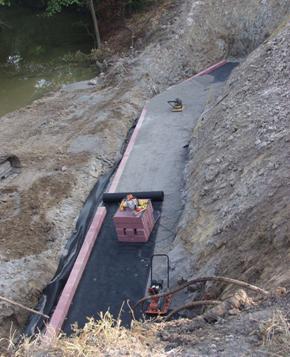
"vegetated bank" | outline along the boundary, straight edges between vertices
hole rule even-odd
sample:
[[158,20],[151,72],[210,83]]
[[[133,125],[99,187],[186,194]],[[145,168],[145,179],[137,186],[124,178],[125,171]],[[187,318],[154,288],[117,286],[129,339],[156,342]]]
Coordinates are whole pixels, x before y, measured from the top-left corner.
[[[129,125],[138,114],[146,99],[171,84],[229,55],[244,56],[264,41],[283,20],[289,10],[289,1],[273,1],[269,2],[249,1],[246,5],[236,1],[222,1],[218,7],[214,1],[184,1],[173,4],[164,0],[159,7],[128,22],[128,26],[137,28],[140,35],[136,40],[134,49],[126,56],[111,59],[107,72],[98,79],[96,87],[90,89],[86,83],[72,86],[38,101],[24,109],[1,118],[0,139],[6,150],[20,158],[22,169],[20,174],[5,179],[1,184],[1,189],[8,194],[5,220],[1,224],[1,294],[31,306],[35,304],[40,291],[49,280],[55,271],[59,255],[83,201],[99,174],[108,168],[115,159]],[[210,221],[206,209],[202,209],[205,199],[214,200],[214,194],[203,196],[205,170],[195,170],[199,157],[201,166],[211,157],[210,151],[198,148],[206,139],[201,139],[204,118],[195,130],[199,138],[192,142],[192,159],[188,166],[187,185],[187,202],[184,216],[179,228],[177,242],[171,255],[176,279],[180,274],[186,278],[196,274],[207,273],[228,272],[214,255],[216,250],[212,227],[217,219]],[[234,97],[230,95],[207,115],[211,115],[232,98],[226,113],[239,108],[245,101],[235,102],[239,97],[239,86],[249,85],[249,81],[268,82],[260,74],[258,65],[250,62],[261,50],[262,46],[242,66],[242,70],[257,68],[252,77],[239,82],[239,68],[235,74],[236,82],[230,81],[237,91]],[[27,316],[12,306],[1,303],[2,331],[7,333],[11,320],[20,327]],[[220,138],[229,123],[225,121],[222,127],[217,119],[211,119],[206,128],[213,137],[219,132]],[[197,192],[191,188],[193,174],[197,175],[194,185],[198,185],[200,197],[194,197],[194,206],[191,199]],[[216,176],[212,167],[205,176],[214,186]],[[210,203],[213,211],[218,210],[220,199]],[[202,254],[198,255],[204,249],[208,260],[202,260]],[[188,257],[189,265],[183,266],[181,261]],[[233,178],[232,187],[236,184],[237,176]],[[221,148],[215,146],[215,156]],[[232,140],[231,150],[237,142]],[[239,153],[245,148],[241,143]],[[214,150],[211,143],[208,150]],[[191,242],[196,242],[194,249]],[[179,249],[179,255],[174,254]]]

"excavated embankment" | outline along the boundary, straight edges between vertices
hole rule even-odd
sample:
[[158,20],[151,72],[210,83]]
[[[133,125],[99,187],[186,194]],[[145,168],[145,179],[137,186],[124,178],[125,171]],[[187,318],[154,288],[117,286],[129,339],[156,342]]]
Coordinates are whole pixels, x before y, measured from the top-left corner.
[[[289,89],[290,69],[289,56],[290,24],[254,51],[233,73],[226,86],[222,100],[207,113],[201,117],[192,135],[191,148],[191,156],[187,169],[186,204],[178,235],[190,253],[192,274],[225,275],[264,285],[268,288],[281,285],[289,286],[290,278],[288,268],[290,260],[289,222],[290,168],[289,163],[290,153],[289,138],[290,132]],[[218,291],[211,291],[215,296]]]
[[[146,99],[171,84],[229,55],[239,56],[247,54],[263,41],[281,22],[289,11],[289,0],[249,1],[245,4],[238,1],[223,0],[217,4],[214,0],[196,1],[184,0],[173,4],[169,1],[162,2],[159,7],[128,21],[127,25],[135,29],[139,35],[132,55],[109,62],[108,72],[99,79],[95,88],[75,85],[44,98],[21,110],[2,117],[0,121],[1,152],[16,155],[21,163],[21,171],[9,176],[0,182],[1,237],[0,256],[0,294],[31,306],[35,304],[41,290],[54,273],[61,250],[71,230],[78,212],[93,183],[102,171],[107,170],[117,154],[128,128],[140,110]],[[226,273],[223,251],[227,257],[235,245],[227,245],[231,234],[244,238],[237,225],[252,219],[253,224],[248,229],[247,237],[251,237],[254,230],[256,235],[262,217],[267,217],[267,226],[276,231],[282,229],[280,223],[287,211],[283,204],[287,191],[277,182],[278,188],[265,194],[261,187],[271,185],[267,180],[262,184],[262,178],[267,176],[268,172],[277,172],[277,181],[287,178],[286,162],[273,160],[271,155],[266,166],[268,148],[276,147],[277,152],[273,158],[278,158],[282,146],[275,143],[284,138],[280,123],[280,108],[277,113],[269,103],[279,96],[280,88],[272,71],[276,68],[276,76],[287,70],[282,65],[283,60],[268,67],[266,60],[270,56],[277,56],[278,42],[267,50],[265,46],[249,58],[229,84],[228,90],[233,88],[226,99],[205,118],[207,125],[201,122],[194,135],[198,137],[192,144],[193,156],[188,168],[188,202],[179,235],[188,247],[192,242],[196,243],[192,260],[194,271],[203,266],[205,272],[214,266]],[[11,321],[20,328],[26,316],[21,310],[0,302],[0,321],[1,333],[8,334]],[[259,242],[265,254],[269,249],[265,243],[265,225],[261,224],[261,233]],[[257,70],[262,63],[254,61],[260,50],[264,53],[265,70],[261,73]],[[240,177],[246,178],[259,186],[248,193]],[[269,80],[273,82],[268,93],[254,90]],[[254,100],[264,108],[265,117],[261,114],[255,122],[257,111]],[[272,245],[285,246],[282,232]],[[270,226],[268,215],[276,210],[280,212]],[[216,259],[216,242],[224,242],[219,245],[220,265]],[[251,248],[250,239],[246,239],[240,250]],[[226,186],[217,188],[218,179],[225,179]],[[255,141],[247,144],[242,132],[250,139],[255,134]],[[260,249],[257,244],[253,250],[252,262]],[[231,198],[230,193],[244,196],[243,200]],[[287,46],[279,55],[287,60]],[[278,117],[271,125],[263,119]],[[276,205],[271,203],[270,192],[276,197]],[[244,216],[243,220],[233,219],[233,214]],[[207,259],[203,260],[200,252],[205,249]],[[245,261],[242,266],[247,270],[251,265]],[[228,156],[232,152],[237,157],[231,161]],[[256,167],[265,172],[258,176]],[[252,124],[254,134],[246,129]],[[236,230],[229,230],[234,221]],[[221,162],[217,165],[215,159],[215,154]],[[251,199],[252,204],[245,201],[247,197]],[[247,91],[252,92],[252,96],[246,96]],[[219,214],[224,214],[221,223]],[[223,210],[218,208],[225,202]],[[249,272],[246,277],[255,276]],[[229,167],[222,168],[228,162]]]

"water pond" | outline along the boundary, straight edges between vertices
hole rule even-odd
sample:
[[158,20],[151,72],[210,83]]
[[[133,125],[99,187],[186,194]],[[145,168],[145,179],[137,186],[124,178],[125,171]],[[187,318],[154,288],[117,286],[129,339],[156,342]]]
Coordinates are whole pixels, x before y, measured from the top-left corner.
[[12,8],[0,7],[0,116],[26,105],[49,91],[59,87],[63,84],[91,78],[97,74],[94,66],[84,59],[82,53],[89,53],[93,45],[92,40],[88,33],[89,18],[84,14],[65,12],[52,17],[48,17],[39,12],[25,8]]

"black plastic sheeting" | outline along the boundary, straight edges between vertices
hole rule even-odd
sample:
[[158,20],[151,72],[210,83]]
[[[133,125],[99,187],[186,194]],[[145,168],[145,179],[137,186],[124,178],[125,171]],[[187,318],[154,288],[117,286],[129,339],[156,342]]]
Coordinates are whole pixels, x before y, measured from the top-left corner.
[[[158,227],[158,219],[162,206],[162,200],[156,201],[157,196],[153,194],[155,199],[152,203],[154,210],[154,214],[157,221],[148,242],[139,244],[118,242],[113,220],[113,216],[116,212],[120,203],[106,203],[107,214],[98,237],[75,295],[73,301],[62,329],[67,334],[71,334],[71,325],[77,321],[78,327],[83,327],[87,321],[87,317],[93,317],[97,320],[100,316],[100,312],[104,313],[109,310],[115,319],[120,315],[122,321],[122,325],[129,327],[133,316],[127,303],[129,299],[131,307],[145,295],[146,288],[150,269],[150,261],[154,251],[155,240]],[[142,311],[138,310],[134,312],[136,320],[142,318]],[[144,193],[143,197],[151,198],[149,193]]]
[[208,74],[214,77],[215,82],[222,82],[226,81],[234,68],[239,65],[239,62],[229,62],[211,72]]
[[[131,194],[139,199],[146,199],[150,198],[151,201],[163,201],[164,199],[164,192],[162,191],[149,191],[147,192],[130,192]],[[128,193],[124,192],[120,192],[118,193],[104,193],[103,198],[103,202],[106,203],[116,203],[121,202],[123,198],[125,198]]]
[[[120,151],[120,157],[116,162],[111,170],[107,174],[100,177],[89,194],[82,209],[81,210],[74,230],[67,242],[64,251],[66,254],[61,257],[57,270],[54,276],[47,286],[44,289],[35,309],[49,316],[51,316],[69,276],[83,243],[85,237],[97,208],[102,201],[103,194],[119,164],[128,142],[135,127],[137,122],[137,118],[129,131]],[[29,317],[25,327],[24,326],[23,334],[27,336],[32,336],[42,330],[45,326],[45,322],[47,322],[42,316],[35,314],[29,315]]]

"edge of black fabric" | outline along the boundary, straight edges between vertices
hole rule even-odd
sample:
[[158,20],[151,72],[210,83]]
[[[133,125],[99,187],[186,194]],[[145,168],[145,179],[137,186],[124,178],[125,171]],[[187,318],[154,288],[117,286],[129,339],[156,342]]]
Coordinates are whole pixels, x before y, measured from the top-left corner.
[[116,203],[120,201],[125,198],[128,193],[129,193],[138,198],[139,199],[151,199],[151,201],[163,201],[164,199],[164,192],[162,191],[149,191],[145,192],[143,191],[141,192],[128,192],[108,193],[104,193],[103,196],[103,203],[107,204],[108,203]]
[[[61,256],[57,270],[53,278],[43,290],[40,298],[35,308],[38,311],[46,315],[51,316],[54,310],[63,289],[67,281],[83,243],[85,237],[98,206],[102,202],[103,194],[117,168],[122,158],[133,131],[136,126],[138,119],[137,117],[128,132],[126,138],[122,145],[120,152],[120,156],[117,160],[112,168],[104,175],[100,177],[90,192],[81,210],[73,232],[67,241],[64,250],[65,254]],[[32,336],[42,330],[45,326],[46,319],[38,314],[32,314],[29,316],[22,333],[27,336]]]
[[223,82],[227,80],[231,73],[234,68],[239,65],[239,62],[227,62],[225,64],[209,73],[209,75],[213,76],[214,78],[214,82]]

